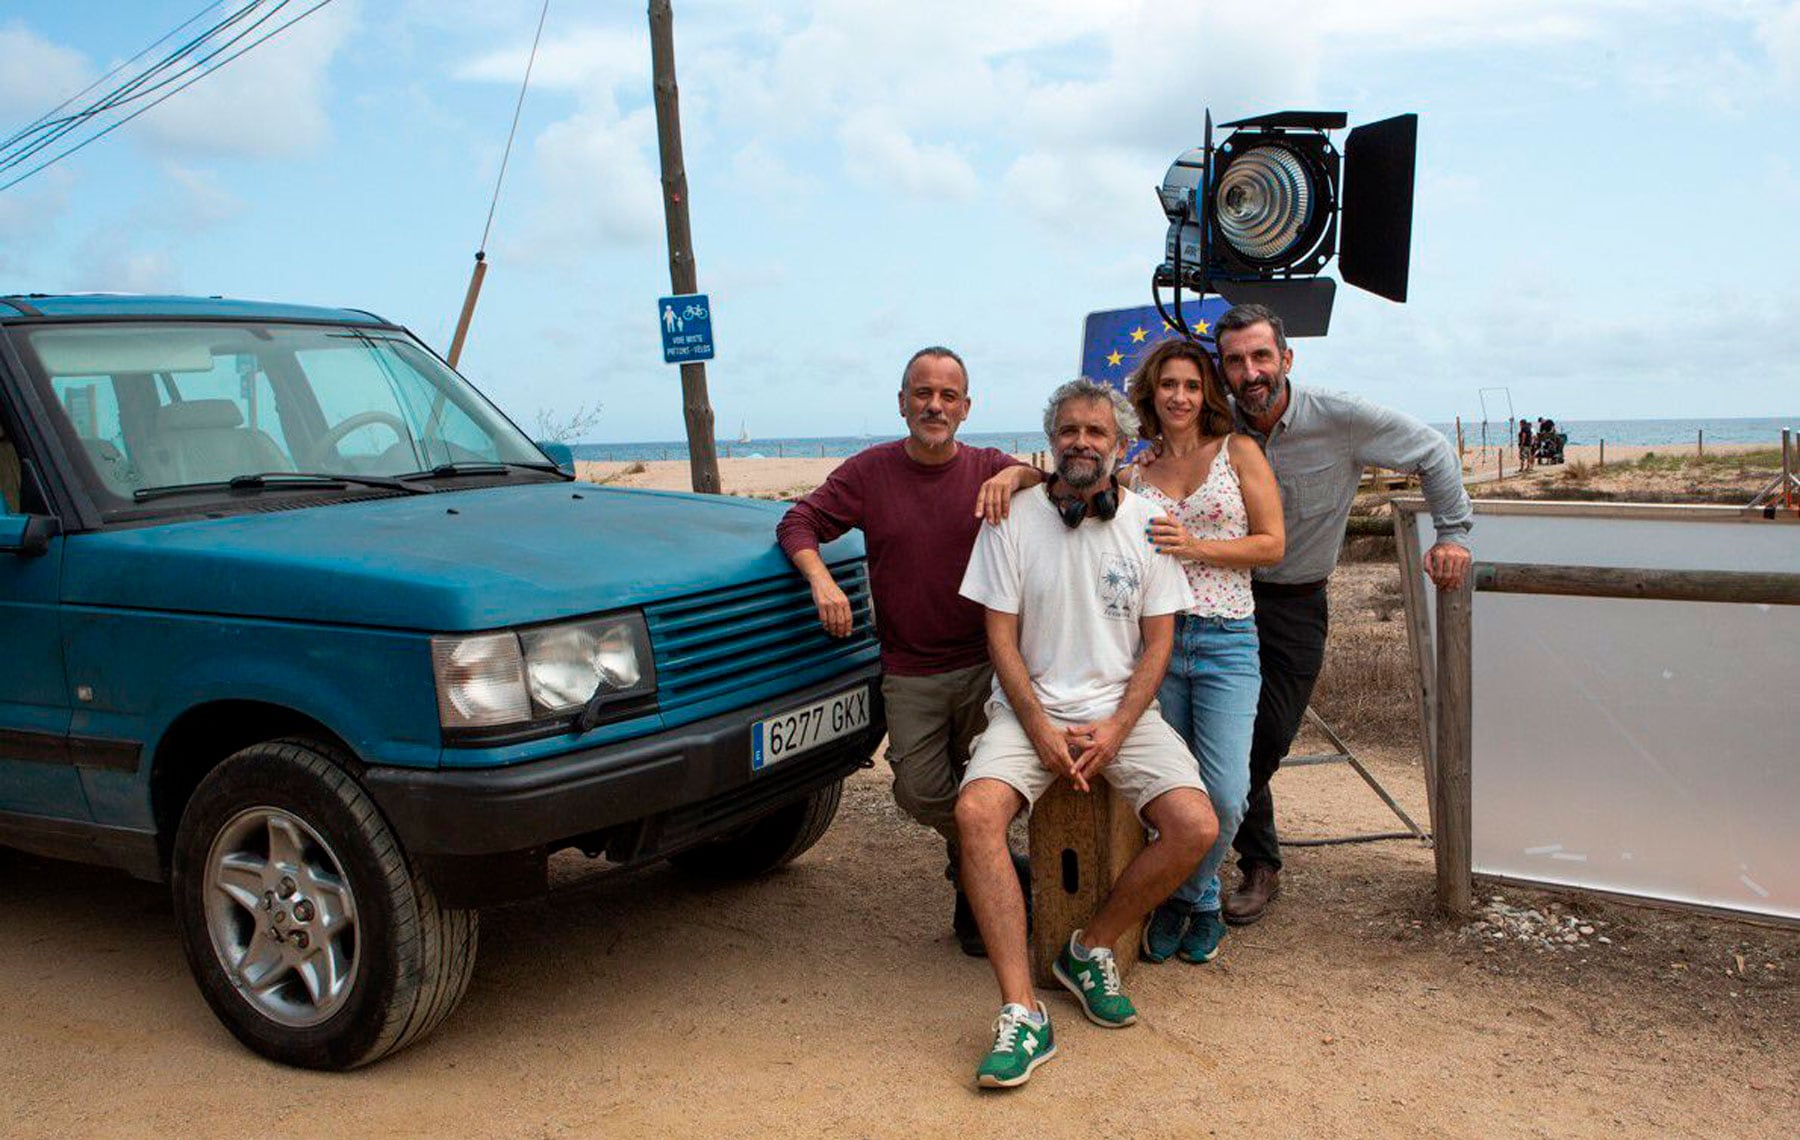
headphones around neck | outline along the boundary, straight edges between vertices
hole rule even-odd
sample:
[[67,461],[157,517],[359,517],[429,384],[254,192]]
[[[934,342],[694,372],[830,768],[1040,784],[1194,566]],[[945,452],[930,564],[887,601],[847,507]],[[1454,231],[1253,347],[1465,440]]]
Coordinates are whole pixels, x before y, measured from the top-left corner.
[[[1071,529],[1078,528],[1084,520],[1090,516],[1090,504],[1088,500],[1079,496],[1066,500],[1059,498],[1054,490],[1060,478],[1053,472],[1046,485],[1046,490],[1054,507],[1065,525]],[[1116,514],[1119,504],[1119,487],[1116,472],[1109,477],[1109,486],[1094,496],[1091,505],[1091,516],[1101,521],[1111,520]]]

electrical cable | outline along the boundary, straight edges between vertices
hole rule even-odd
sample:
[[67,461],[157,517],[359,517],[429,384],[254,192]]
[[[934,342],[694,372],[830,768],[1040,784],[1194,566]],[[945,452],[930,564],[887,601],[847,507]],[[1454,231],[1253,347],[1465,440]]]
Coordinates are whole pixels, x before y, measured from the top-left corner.
[[[208,75],[229,64],[268,40],[288,29],[330,4],[334,0],[318,0],[313,5],[293,18],[270,30],[228,56],[215,65],[199,72],[126,117],[111,124],[72,147],[43,162],[15,178],[0,185],[1,193],[90,145]],[[227,43],[227,47],[247,35],[291,0],[280,0],[276,8]],[[152,89],[156,89],[218,57],[226,48],[222,48]],[[0,170],[7,169],[17,162],[0,162]],[[143,97],[144,92],[133,98]]]
[[122,62],[83,88],[0,142],[0,150],[10,147],[26,135],[44,124],[54,115],[118,74],[213,9],[215,5],[209,2],[196,13],[130,58]]
[[[0,171],[16,166],[82,126],[89,120],[136,100],[208,61],[208,57],[180,72],[174,77],[145,90],[133,92],[154,76],[195,51],[218,32],[242,19],[265,0],[252,0],[247,5],[166,56],[148,69],[75,114],[59,119],[41,121],[36,129],[55,128],[33,143],[0,160]],[[227,43],[226,47],[266,20],[291,0],[279,0],[278,5],[254,25]]]

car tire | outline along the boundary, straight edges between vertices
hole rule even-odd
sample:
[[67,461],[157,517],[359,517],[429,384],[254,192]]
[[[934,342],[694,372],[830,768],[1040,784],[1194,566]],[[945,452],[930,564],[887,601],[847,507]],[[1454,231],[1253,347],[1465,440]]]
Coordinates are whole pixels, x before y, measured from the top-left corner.
[[175,839],[170,881],[188,964],[204,997],[220,1020],[245,1046],[277,1062],[311,1069],[344,1070],[368,1064],[424,1038],[453,1010],[468,986],[477,952],[479,912],[442,907],[370,798],[350,773],[347,758],[320,741],[285,739],[252,745],[228,758],[204,777],[184,809]]
[[843,782],[838,780],[761,818],[741,830],[670,856],[670,862],[683,871],[710,878],[743,879],[759,876],[791,862],[817,843],[831,825],[840,804]]

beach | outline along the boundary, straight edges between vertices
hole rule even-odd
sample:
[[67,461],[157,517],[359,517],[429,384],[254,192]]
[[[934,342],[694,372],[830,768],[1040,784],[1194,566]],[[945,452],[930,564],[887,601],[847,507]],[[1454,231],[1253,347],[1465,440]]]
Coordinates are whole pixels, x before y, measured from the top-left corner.
[[[721,483],[727,494],[783,499],[797,498],[820,484],[844,460],[840,457],[720,458],[719,464]],[[577,461],[577,475],[583,480],[615,486],[680,491],[691,490],[690,466],[685,459],[626,462]],[[1464,455],[1464,468],[1471,481],[1491,481],[1502,469],[1508,478],[1518,476],[1516,449],[1473,448]],[[1634,461],[1650,453],[1668,456],[1695,455],[1695,443],[1680,445],[1604,445],[1606,465]],[[1546,478],[1577,463],[1597,468],[1601,462],[1601,445],[1569,445],[1565,465],[1535,468],[1529,475],[1534,478]],[[1772,443],[1732,443],[1705,446],[1707,455],[1734,454],[1768,448]],[[1020,452],[1017,457],[1030,464],[1033,452]]]

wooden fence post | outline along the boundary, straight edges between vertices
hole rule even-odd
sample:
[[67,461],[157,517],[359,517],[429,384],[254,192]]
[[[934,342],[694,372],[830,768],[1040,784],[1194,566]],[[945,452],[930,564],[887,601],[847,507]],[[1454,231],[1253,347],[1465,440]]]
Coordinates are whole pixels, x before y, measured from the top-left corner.
[[1436,894],[1439,907],[1453,918],[1466,918],[1472,906],[1471,773],[1471,605],[1473,585],[1472,572],[1459,587],[1437,591],[1437,776],[1432,793],[1432,827],[1436,872]]

